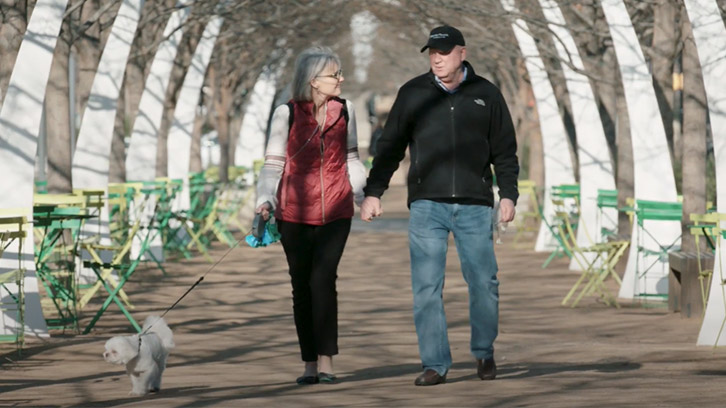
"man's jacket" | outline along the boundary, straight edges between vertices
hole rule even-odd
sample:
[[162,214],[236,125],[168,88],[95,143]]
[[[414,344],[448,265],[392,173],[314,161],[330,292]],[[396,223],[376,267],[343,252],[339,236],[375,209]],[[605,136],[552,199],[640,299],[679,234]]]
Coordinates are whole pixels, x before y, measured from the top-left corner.
[[474,71],[469,62],[465,62],[468,74],[455,93],[449,94],[438,85],[432,72],[414,78],[401,87],[377,146],[377,153],[365,187],[365,196],[380,197],[388,187],[389,181],[409,147],[411,163],[408,175],[408,204],[419,199],[445,200],[451,202],[474,203],[493,206],[492,176],[491,165],[494,165],[500,197],[512,199],[516,203],[518,196],[517,181],[519,169],[516,153],[517,146],[514,128],[510,114],[502,95],[498,88],[484,78],[475,75]]

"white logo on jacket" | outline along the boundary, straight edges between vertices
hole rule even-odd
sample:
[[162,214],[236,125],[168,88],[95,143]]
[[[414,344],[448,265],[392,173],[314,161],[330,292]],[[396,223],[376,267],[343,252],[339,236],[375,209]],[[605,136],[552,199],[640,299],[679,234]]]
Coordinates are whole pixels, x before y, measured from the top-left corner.
[[486,106],[485,101],[481,99],[478,98],[474,100],[475,103],[484,107]]

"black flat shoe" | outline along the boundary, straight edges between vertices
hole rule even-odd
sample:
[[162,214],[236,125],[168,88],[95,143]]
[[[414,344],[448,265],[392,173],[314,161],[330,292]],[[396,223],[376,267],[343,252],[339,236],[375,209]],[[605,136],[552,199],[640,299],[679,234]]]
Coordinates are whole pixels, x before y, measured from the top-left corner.
[[299,385],[309,385],[316,384],[320,381],[319,380],[318,376],[301,376],[296,379],[296,383]]
[[333,374],[326,373],[322,372],[321,371],[318,375],[319,382],[322,383],[333,383],[337,381],[337,377]]

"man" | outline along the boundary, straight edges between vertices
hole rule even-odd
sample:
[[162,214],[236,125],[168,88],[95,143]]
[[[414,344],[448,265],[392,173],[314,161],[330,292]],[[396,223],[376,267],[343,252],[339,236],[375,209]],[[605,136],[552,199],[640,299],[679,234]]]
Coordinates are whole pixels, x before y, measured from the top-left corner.
[[434,385],[446,382],[446,374],[452,364],[442,297],[448,237],[453,232],[461,263],[462,272],[468,285],[471,332],[471,351],[477,361],[477,374],[483,380],[493,380],[497,374],[492,345],[498,333],[498,293],[497,266],[492,242],[493,182],[491,166],[495,168],[500,198],[500,223],[513,221],[518,196],[517,179],[519,170],[514,127],[506,104],[499,90],[487,80],[476,75],[472,66],[466,60],[465,41],[460,31],[450,25],[432,29],[427,43],[420,51],[429,50],[431,71],[411,80],[400,89],[377,147],[377,153],[364,190],[366,197],[361,206],[361,219],[368,221],[382,214],[380,199],[408,146],[412,162],[408,176],[409,233],[414,313],[420,355],[424,371],[415,381],[415,385]]

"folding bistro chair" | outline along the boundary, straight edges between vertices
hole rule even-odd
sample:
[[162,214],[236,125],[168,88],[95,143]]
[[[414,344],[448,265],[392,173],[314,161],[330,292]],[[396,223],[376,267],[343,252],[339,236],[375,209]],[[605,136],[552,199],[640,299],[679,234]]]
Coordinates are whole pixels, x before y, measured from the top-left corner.
[[162,238],[163,244],[163,248],[165,256],[171,256],[176,253],[180,253],[185,259],[192,259],[191,253],[186,247],[189,237],[188,235],[191,228],[188,221],[181,219],[185,217],[178,212],[180,211],[174,211],[173,206],[174,201],[178,199],[179,195],[183,188],[183,181],[180,179],[169,179],[167,186],[170,206],[167,213],[169,218],[166,222],[166,226],[163,231]]
[[[109,222],[110,245],[103,244],[95,240],[85,241],[81,243],[82,248],[90,255],[91,261],[100,264],[104,264],[103,254],[110,254],[110,264],[118,265],[128,264],[128,254],[131,248],[133,237],[137,235],[141,224],[138,218],[132,225],[129,220],[130,203],[136,195],[136,190],[142,185],[130,183],[114,183],[109,185],[108,190]],[[85,290],[78,303],[81,310],[85,307],[100,289],[103,285],[102,281],[97,281]],[[118,286],[118,280],[113,274],[113,269],[102,269],[102,278],[114,287]],[[129,310],[134,308],[130,301],[128,296],[122,288],[118,295]]]
[[[567,211],[572,222],[576,225],[579,214],[579,185],[560,185],[552,187],[551,195],[553,204],[561,211]],[[556,216],[554,220],[555,225],[551,225],[547,220],[545,216],[541,212],[541,218],[553,236],[557,243],[557,247],[552,252],[542,265],[542,269],[546,268],[553,259],[565,256],[571,259],[573,255],[569,249],[567,244],[560,235],[559,226],[557,225],[560,221]]]
[[227,191],[219,210],[219,223],[224,228],[224,232],[234,239],[229,229],[233,226],[240,232],[245,232],[248,228],[240,221],[240,213],[252,198],[255,191],[253,187],[238,183],[230,186]]
[[598,189],[597,202],[597,206],[598,210],[596,218],[597,230],[601,239],[600,241],[606,241],[611,238],[617,236],[617,230],[618,220],[608,216],[607,209],[618,210],[617,195],[617,190]]
[[[17,242],[17,266],[0,266],[0,308],[7,319],[1,323],[4,327],[4,334],[0,334],[0,342],[11,342],[15,343],[19,354],[24,344],[24,282],[25,272],[22,247],[28,231],[28,223],[27,216],[22,214],[29,214],[28,209],[0,209],[0,259],[5,251],[13,242]],[[10,334],[7,332],[15,332]]]
[[[145,206],[148,195],[134,205],[135,198],[139,196],[144,187],[142,183],[124,183],[115,185],[109,185],[109,210],[111,219],[110,226],[113,245],[107,246],[97,245],[90,249],[97,251],[102,250],[113,251],[112,262],[104,262],[96,252],[89,251],[92,255],[93,261],[84,261],[83,266],[92,269],[98,279],[97,283],[80,299],[84,307],[102,286],[107,294],[106,298],[99,309],[85,328],[82,334],[88,334],[108,308],[112,302],[116,304],[127,319],[137,331],[141,333],[141,328],[128,310],[133,308],[125,298],[123,287],[133,274],[141,261],[143,251],[131,261],[129,255],[134,239],[140,236],[142,218],[140,212]],[[150,235],[146,234],[142,241],[142,248],[147,245]],[[113,272],[117,272],[118,277],[114,277]]]
[[541,210],[539,206],[536,190],[536,185],[534,181],[530,180],[518,180],[518,188],[520,195],[520,203],[522,197],[527,197],[527,210],[525,211],[518,210],[515,220],[516,233],[513,242],[518,242],[521,237],[526,233],[531,232],[536,233],[540,225],[541,219]]
[[700,239],[704,238],[708,247],[708,252],[715,255],[719,242],[720,226],[720,222],[726,221],[726,214],[712,212],[704,214],[690,214],[689,218],[692,224],[688,226],[690,232],[694,237],[697,255],[697,264],[699,272],[699,280],[703,305],[703,310],[705,313],[710,286],[712,280],[713,268],[709,269],[705,268],[701,259],[703,255],[701,246]]
[[[654,236],[645,226],[645,221],[649,220],[656,221],[667,221],[680,222],[682,218],[682,202],[667,202],[647,200],[636,200],[635,214],[637,222],[638,233],[636,258],[635,286],[636,290],[635,295],[642,298],[656,298],[667,299],[667,294],[648,293],[647,289],[650,272],[660,263],[668,262],[668,251],[680,249],[677,245],[680,235],[671,242],[665,242],[659,237]],[[648,237],[658,246],[657,250],[649,249],[645,244]]]
[[78,329],[78,282],[76,271],[80,231],[84,221],[90,217],[84,209],[85,201],[83,197],[70,194],[44,194],[35,196],[33,211],[34,229],[36,245],[35,252],[36,273],[46,293],[45,308],[46,323],[49,329]]
[[[722,249],[718,246],[723,244],[726,239],[726,228],[723,228],[723,223],[715,231],[716,235],[720,235],[717,246],[717,252],[719,268],[719,276],[718,281],[721,286],[722,297],[724,304],[724,310],[726,310],[726,277],[724,273],[724,267],[723,263],[725,260],[721,256]],[[718,334],[714,343],[714,348],[718,346],[720,337],[721,336],[726,325],[726,314],[725,314],[719,330]],[[726,214],[720,214],[720,220],[722,221],[726,218]]]
[[575,307],[585,295],[596,293],[608,305],[619,307],[615,296],[608,289],[605,282],[608,277],[612,277],[619,285],[621,281],[615,270],[615,266],[625,251],[628,245],[628,241],[613,243],[614,242],[594,243],[582,248],[578,243],[570,214],[562,200],[552,200],[557,209],[555,216],[558,234],[562,243],[571,254],[574,260],[580,268],[581,274],[563,300],[561,304],[566,305],[575,294],[579,292],[572,302],[571,307]]

